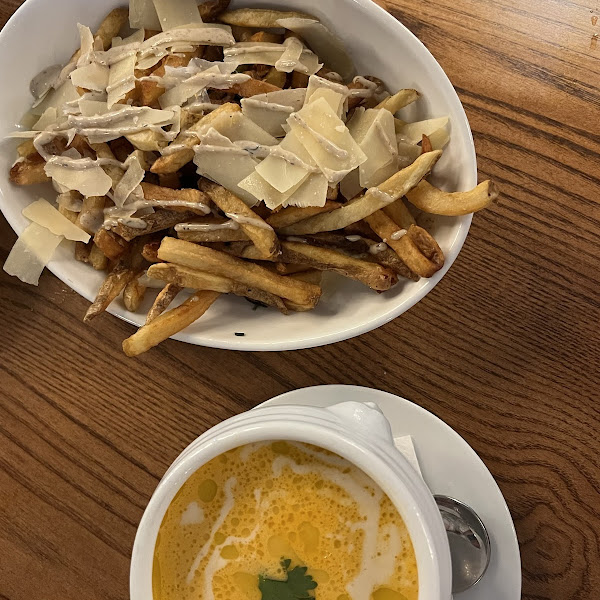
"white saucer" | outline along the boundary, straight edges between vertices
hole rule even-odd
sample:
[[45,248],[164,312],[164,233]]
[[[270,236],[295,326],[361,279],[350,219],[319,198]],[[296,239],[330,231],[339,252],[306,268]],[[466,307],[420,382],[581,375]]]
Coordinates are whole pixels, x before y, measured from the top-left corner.
[[303,404],[324,407],[343,401],[376,402],[390,422],[395,437],[410,434],[413,439],[420,467],[426,482],[434,494],[444,494],[464,501],[477,512],[487,527],[491,539],[492,551],[490,565],[483,579],[470,590],[454,597],[458,600],[519,600],[521,596],[521,568],[519,548],[513,521],[501,492],[488,469],[470,446],[453,430],[433,414],[403,398],[374,389],[344,385],[328,385],[300,389],[277,396],[261,405]]

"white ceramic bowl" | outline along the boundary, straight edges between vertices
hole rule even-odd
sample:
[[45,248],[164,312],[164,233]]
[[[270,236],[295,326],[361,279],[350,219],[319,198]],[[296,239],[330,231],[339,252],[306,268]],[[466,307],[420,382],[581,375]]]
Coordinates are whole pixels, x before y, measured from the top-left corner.
[[290,405],[259,408],[229,419],[209,430],[188,446],[169,468],[152,496],[139,525],[133,548],[130,575],[130,600],[152,600],[152,570],[154,549],[159,528],[165,513],[175,495],[191,474],[215,457],[233,448],[250,443],[271,440],[291,440],[309,443],[335,452],[348,460],[368,474],[383,490],[393,502],[406,524],[414,546],[419,576],[419,600],[449,600],[451,596],[451,562],[445,529],[433,497],[422,479],[394,445],[390,425],[376,405],[372,403],[345,402],[326,408]]
[[[409,309],[436,285],[454,262],[465,240],[472,219],[469,215],[460,218],[437,217],[427,226],[446,254],[446,265],[434,277],[416,282],[403,282],[385,294],[377,294],[356,282],[332,275],[326,277],[323,298],[315,311],[284,316],[273,310],[256,310],[243,299],[232,297],[220,298],[202,319],[174,337],[182,341],[212,347],[243,350],[288,350],[324,345],[356,336],[381,326]],[[378,76],[393,90],[406,87],[419,89],[424,97],[406,113],[409,120],[450,115],[453,138],[436,168],[437,183],[450,190],[467,190],[476,184],[476,160],[470,128],[460,101],[444,72],[425,47],[400,23],[370,0],[340,0],[332,3],[319,0],[234,0],[232,6],[284,7],[314,13],[334,29],[349,49],[360,73]],[[52,64],[66,62],[78,44],[77,22],[96,27],[109,9],[127,3],[122,0],[26,0],[0,34],[0,80],[4,88],[0,103],[0,140],[14,129],[31,101],[29,82],[40,70]],[[8,172],[15,158],[15,141],[0,142],[0,208],[15,231],[20,234],[28,223],[20,211],[39,195],[51,200],[54,195],[49,185],[32,188],[19,188],[8,183]],[[91,302],[102,280],[102,274],[73,259],[71,244],[59,248],[49,268],[61,280]],[[111,305],[108,312],[137,325],[143,324],[150,301],[149,297],[138,314],[128,312],[119,299]]]

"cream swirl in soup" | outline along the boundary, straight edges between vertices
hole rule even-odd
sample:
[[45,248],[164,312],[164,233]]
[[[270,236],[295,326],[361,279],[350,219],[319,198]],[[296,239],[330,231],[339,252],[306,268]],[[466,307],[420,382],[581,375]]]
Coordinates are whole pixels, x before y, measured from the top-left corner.
[[416,600],[418,595],[417,567],[411,540],[402,518],[390,500],[376,483],[353,464],[331,452],[303,443],[278,441],[249,444],[220,455],[192,474],[169,506],[160,528],[154,554],[153,581],[154,600],[267,600],[272,580],[285,581],[294,567],[308,567],[303,578],[309,596],[321,600]]

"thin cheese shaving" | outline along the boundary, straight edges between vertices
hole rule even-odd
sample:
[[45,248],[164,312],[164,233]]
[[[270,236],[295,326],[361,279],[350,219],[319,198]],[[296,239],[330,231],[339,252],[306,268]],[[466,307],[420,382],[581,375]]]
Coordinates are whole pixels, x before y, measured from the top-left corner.
[[297,37],[291,37],[284,41],[285,48],[279,59],[276,62],[274,66],[279,71],[289,73],[293,72],[298,65],[305,47]]
[[258,199],[263,201],[268,208],[272,210],[282,205],[302,184],[303,180],[298,183],[283,193],[277,190],[264,180],[258,172],[255,171],[238,183],[239,187],[245,190]]
[[49,107],[39,119],[32,127],[33,130],[38,131],[42,131],[48,128],[56,123],[57,119],[57,110],[53,107]]
[[74,86],[75,86],[95,91],[104,91],[109,83],[109,68],[103,65],[96,63],[91,63],[91,64],[80,67],[73,71],[70,75],[71,80]]
[[284,135],[283,126],[291,113],[300,109],[303,105],[306,92],[305,88],[298,88],[265,93],[242,99],[241,104],[243,113],[254,122],[270,134],[276,137],[280,137]]
[[329,184],[325,176],[319,173],[315,173],[310,175],[294,194],[292,194],[284,204],[284,206],[289,206],[306,207],[310,206],[321,207],[325,205],[326,201],[327,192]]
[[153,0],[129,0],[129,21],[131,28],[136,29],[140,28],[157,31],[161,31],[161,26],[154,4]]
[[23,216],[43,227],[47,229],[57,236],[62,236],[69,240],[87,243],[90,239],[90,235],[88,234],[64,216],[45,199],[39,199],[26,207],[22,212]]
[[21,234],[12,248],[3,266],[4,271],[11,275],[15,276],[25,283],[38,285],[40,274],[51,259],[56,249],[64,237],[52,233],[46,228],[36,223],[31,223]]
[[49,177],[64,190],[76,190],[86,197],[91,196],[104,196],[110,189],[112,185],[112,180],[99,165],[94,163],[88,159],[78,160],[69,159],[61,157],[52,157],[45,165],[44,169],[47,176]]
[[138,187],[143,180],[145,175],[145,172],[140,163],[136,154],[132,154],[128,158],[125,164],[127,170],[117,185],[114,189],[113,200],[116,206],[123,207],[123,206],[129,197]]
[[186,25],[196,25],[202,26],[202,20],[200,16],[196,0],[153,0],[154,5],[162,30],[165,31]]
[[[107,106],[109,109],[126,96],[126,94],[135,88],[135,76],[136,54],[131,54],[111,66],[110,69],[106,89],[108,93]],[[131,44],[138,44],[142,42],[144,37],[144,30],[139,30],[124,40],[117,38],[113,39],[113,49],[122,46],[127,46]]]
[[401,142],[411,144],[416,144],[422,141],[422,136],[425,135],[429,136],[439,129],[447,126],[449,119],[448,117],[442,117],[411,123],[407,123],[396,130],[398,142]]

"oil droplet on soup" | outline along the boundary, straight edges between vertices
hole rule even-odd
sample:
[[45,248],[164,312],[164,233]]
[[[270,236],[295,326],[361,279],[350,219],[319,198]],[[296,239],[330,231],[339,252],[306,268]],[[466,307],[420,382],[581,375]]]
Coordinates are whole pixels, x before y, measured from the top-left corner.
[[305,566],[318,585],[311,593],[318,600],[416,600],[418,595],[417,567],[411,540],[399,513],[378,485],[359,469],[334,453],[307,444],[279,441],[270,443],[261,442],[240,447],[210,461],[191,476],[172,501],[161,524],[155,548],[152,579],[154,600],[260,600],[259,575],[272,579],[286,579],[281,559],[291,559],[291,566]]

